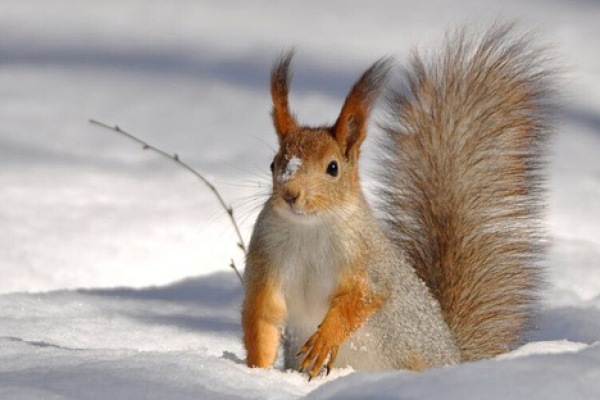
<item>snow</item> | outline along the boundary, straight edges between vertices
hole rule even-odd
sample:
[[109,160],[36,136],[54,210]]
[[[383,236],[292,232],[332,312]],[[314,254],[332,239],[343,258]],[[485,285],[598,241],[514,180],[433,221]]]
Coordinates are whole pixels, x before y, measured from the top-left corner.
[[299,157],[293,156],[287,163],[285,168],[280,175],[278,179],[279,183],[283,183],[287,182],[293,178],[298,170],[302,165],[302,159],[298,158]]
[[[600,399],[600,133],[600,54],[597,50],[600,8],[596,2],[461,0],[457,1],[301,2],[294,3],[194,1],[148,2],[137,0],[109,2],[61,0],[0,0],[0,274],[0,399],[109,398],[229,399],[361,398]],[[191,174],[113,133],[88,123],[89,118],[116,125],[178,156],[212,180],[240,219],[245,241],[267,192],[276,141],[269,115],[268,77],[270,65],[283,50],[297,48],[290,106],[303,122],[317,124],[333,121],[352,82],[372,61],[392,52],[402,60],[414,45],[428,46],[442,38],[447,28],[499,18],[518,18],[523,26],[537,28],[557,50],[557,61],[565,71],[562,90],[565,107],[550,166],[548,228],[551,236],[547,280],[529,343],[498,359],[418,373],[405,372],[365,373],[342,369],[309,383],[303,374],[281,370],[281,361],[270,371],[245,368],[239,319],[242,290],[238,278],[228,267],[232,257],[240,268],[244,264],[235,233],[213,195]],[[365,143],[365,178],[372,169],[373,140]]]
[[323,386],[310,394],[307,399],[365,399],[369,398],[422,399],[442,398],[451,400],[456,399],[578,399],[594,399],[600,396],[600,345],[594,345],[575,354],[569,352],[555,355],[532,356],[511,361],[487,361],[456,367],[428,371],[420,374],[407,372],[370,374],[364,373],[355,373]]

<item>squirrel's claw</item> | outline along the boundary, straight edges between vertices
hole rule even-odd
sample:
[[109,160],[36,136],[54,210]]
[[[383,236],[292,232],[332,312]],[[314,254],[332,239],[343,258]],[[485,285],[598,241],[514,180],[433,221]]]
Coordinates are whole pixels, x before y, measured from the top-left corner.
[[327,376],[330,372],[337,356],[339,345],[328,343],[328,341],[319,329],[315,334],[313,334],[300,350],[297,356],[306,355],[300,366],[300,371],[302,372],[308,370],[309,377],[309,381],[318,376],[323,367],[326,367]]
[[327,377],[330,373],[334,363],[337,356],[338,351],[338,347],[335,347],[332,351],[330,355],[329,360],[326,366],[326,375]]

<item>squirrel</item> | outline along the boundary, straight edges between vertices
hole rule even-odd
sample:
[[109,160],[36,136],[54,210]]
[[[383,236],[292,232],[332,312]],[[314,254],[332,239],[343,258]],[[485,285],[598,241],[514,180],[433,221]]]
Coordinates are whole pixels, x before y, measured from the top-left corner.
[[[309,372],[309,380],[337,365],[358,370],[425,369],[494,357],[519,345],[531,321],[543,271],[539,262],[545,246],[542,225],[544,167],[554,112],[554,75],[544,49],[535,45],[529,33],[519,33],[514,23],[496,23],[477,34],[465,28],[447,37],[441,50],[429,56],[414,52],[397,85],[388,84],[394,61],[388,57],[373,63],[352,87],[334,124],[314,127],[300,125],[287,103],[293,51],[280,57],[271,71],[272,118],[280,147],[271,165],[272,191],[255,223],[246,260],[242,314],[243,339],[249,367],[271,368],[283,341],[284,368]],[[377,151],[380,204],[375,208],[368,205],[359,180],[359,151],[367,134],[369,114],[384,89],[388,89],[386,119],[380,124],[383,138]]]

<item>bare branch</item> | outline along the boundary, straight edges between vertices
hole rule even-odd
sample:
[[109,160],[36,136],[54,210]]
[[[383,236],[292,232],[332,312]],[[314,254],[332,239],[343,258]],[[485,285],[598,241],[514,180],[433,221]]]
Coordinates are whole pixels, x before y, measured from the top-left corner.
[[[214,194],[222,207],[226,212],[233,226],[238,238],[238,246],[244,253],[246,256],[247,249],[242,236],[238,225],[233,213],[233,209],[227,205],[215,186],[211,183],[202,175],[180,159],[177,153],[172,155],[160,149],[121,129],[118,125],[112,126],[106,124],[90,118],[90,123],[118,133],[141,145],[144,150],[151,150],[160,155],[173,161],[191,173],[202,181]],[[243,284],[243,279],[232,258],[230,266],[235,272]]]
[[233,259],[231,259],[230,267],[232,268],[242,283],[243,285],[243,278],[238,269]]

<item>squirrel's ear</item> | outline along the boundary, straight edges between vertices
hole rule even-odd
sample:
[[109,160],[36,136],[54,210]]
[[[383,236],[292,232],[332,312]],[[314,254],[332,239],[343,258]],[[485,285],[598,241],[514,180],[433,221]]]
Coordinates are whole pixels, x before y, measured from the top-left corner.
[[355,84],[346,99],[339,116],[333,128],[333,134],[335,139],[345,152],[347,158],[352,159],[357,159],[359,155],[360,146],[365,138],[368,118],[370,111],[382,89],[392,65],[392,58],[387,57],[379,60],[372,65],[361,77]]
[[288,100],[289,83],[291,79],[290,65],[294,54],[293,50],[282,56],[274,65],[271,72],[271,92],[273,103],[272,117],[276,132],[280,141],[283,136],[290,132],[297,130],[298,126],[294,116],[289,109]]

